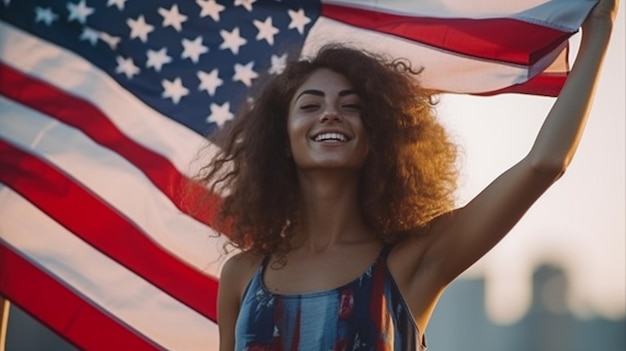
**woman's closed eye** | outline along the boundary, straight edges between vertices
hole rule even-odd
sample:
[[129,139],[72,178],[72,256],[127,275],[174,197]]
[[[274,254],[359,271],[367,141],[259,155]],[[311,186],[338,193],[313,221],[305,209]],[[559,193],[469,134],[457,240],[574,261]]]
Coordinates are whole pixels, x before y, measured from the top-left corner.
[[317,104],[307,103],[309,104],[304,104],[300,106],[300,109],[305,111],[309,111],[317,109],[321,105]]
[[362,108],[361,104],[357,103],[351,103],[347,104],[343,104],[342,107],[342,108],[350,110],[356,110],[360,111]]

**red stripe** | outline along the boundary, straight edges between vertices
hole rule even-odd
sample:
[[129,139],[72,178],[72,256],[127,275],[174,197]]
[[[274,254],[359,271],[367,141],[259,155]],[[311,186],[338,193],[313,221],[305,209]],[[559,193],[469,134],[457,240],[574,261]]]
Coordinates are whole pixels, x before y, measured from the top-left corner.
[[[384,289],[385,289],[386,256],[387,255],[381,255],[378,258],[372,279],[372,293],[369,305],[371,322],[374,326],[374,330],[378,332],[383,333],[387,331],[387,318],[389,318],[387,311],[387,302]],[[376,337],[376,350],[385,351],[389,349],[385,338],[381,337]]]
[[292,337],[292,344],[290,350],[291,351],[298,351],[300,343],[301,329],[301,308],[298,308],[296,314],[295,319],[296,319],[295,323],[296,323]]
[[472,95],[488,96],[506,93],[514,93],[538,95],[552,97],[558,96],[567,78],[567,73],[543,73],[532,78],[522,84],[514,85],[510,86],[494,91],[477,94]]
[[110,207],[102,200],[50,165],[0,139],[0,181],[24,197],[70,231],[94,247],[180,301],[212,320],[216,322],[216,304],[218,285],[217,280],[207,276],[163,250],[148,238],[122,215]]
[[60,282],[5,246],[4,242],[0,240],[0,293],[30,314],[34,316],[55,332],[79,348],[96,351],[121,350],[159,350],[160,348],[132,329],[79,296]]
[[532,65],[545,55],[551,52],[573,34],[543,26],[508,18],[478,19],[416,17],[397,15],[375,11],[329,4],[323,4],[321,12],[322,16],[354,26],[392,35],[418,42],[448,51],[479,58],[521,65]]
[[[98,143],[119,154],[140,169],[150,180],[157,187],[182,211],[205,224],[212,224],[215,211],[221,201],[218,195],[209,194],[200,186],[179,172],[169,160],[161,155],[150,150],[134,141],[117,128],[103,112],[86,100],[73,96],[46,83],[23,74],[7,65],[0,63],[0,93],[22,104],[30,107],[80,130]],[[208,195],[204,201],[205,207],[201,210],[195,206],[199,203],[198,197],[202,195]],[[183,189],[190,189],[189,196],[183,196]]]

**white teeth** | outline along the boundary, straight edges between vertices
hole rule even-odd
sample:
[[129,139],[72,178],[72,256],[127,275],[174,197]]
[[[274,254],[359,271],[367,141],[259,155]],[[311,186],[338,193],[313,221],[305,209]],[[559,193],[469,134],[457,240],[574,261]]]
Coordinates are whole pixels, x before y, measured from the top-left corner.
[[338,133],[323,133],[316,136],[315,135],[314,141],[318,142],[325,141],[338,141],[343,142],[347,141],[347,137],[345,135]]

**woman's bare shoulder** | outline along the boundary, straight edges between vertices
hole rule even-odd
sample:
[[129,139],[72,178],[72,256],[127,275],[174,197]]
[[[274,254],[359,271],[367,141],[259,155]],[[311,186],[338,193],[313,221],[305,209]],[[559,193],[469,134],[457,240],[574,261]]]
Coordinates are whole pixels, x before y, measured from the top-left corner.
[[240,252],[233,255],[227,259],[222,268],[220,280],[222,281],[227,280],[236,285],[241,286],[248,282],[254,273],[259,267],[263,259],[263,256],[249,252]]

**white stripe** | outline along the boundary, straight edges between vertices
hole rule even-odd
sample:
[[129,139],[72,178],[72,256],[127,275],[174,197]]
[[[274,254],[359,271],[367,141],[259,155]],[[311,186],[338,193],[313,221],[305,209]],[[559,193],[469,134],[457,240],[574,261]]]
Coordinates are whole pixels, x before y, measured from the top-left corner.
[[529,22],[572,32],[579,28],[587,13],[598,2],[594,0],[528,0],[506,1],[482,0],[437,0],[421,1],[393,0],[323,0],[324,3],[383,12],[397,15],[446,18],[472,18],[477,19],[503,17],[513,18]]
[[[567,45],[567,41],[539,61],[532,67],[499,63],[491,61],[479,60],[447,52],[393,36],[353,27],[327,18],[320,18],[311,29],[303,47],[303,56],[312,56],[321,45],[328,42],[330,37],[333,42],[343,43],[364,48],[392,58],[404,57],[410,60],[415,67],[425,67],[419,78],[423,86],[447,92],[478,93],[489,92],[527,81],[533,74],[543,71],[557,57],[562,53]],[[563,68],[563,61],[556,63]]]
[[146,178],[143,173],[122,157],[92,141],[81,132],[40,113],[0,96],[0,136],[14,144],[46,160],[68,174],[100,197],[135,224],[155,242],[198,269],[214,276],[218,276],[225,257],[218,257],[224,242],[223,236],[216,238],[215,233],[207,226],[180,212],[165,195]]
[[534,7],[527,10],[511,16],[513,18],[532,23],[572,33],[579,29],[587,15],[597,2],[596,0],[550,0],[540,6]]
[[128,136],[144,146],[165,156],[184,174],[193,174],[192,160],[206,142],[203,137],[180,124],[162,115],[138,100],[105,73],[81,57],[69,51],[39,39],[0,20],[0,59],[16,69],[46,82],[81,98],[88,100],[106,114],[112,122]]
[[169,350],[205,350],[218,347],[217,328],[215,324],[153,286],[99,252],[69,232],[10,189],[0,183],[0,223],[2,223],[2,239],[35,264],[46,268],[54,276],[88,299],[148,337]]

